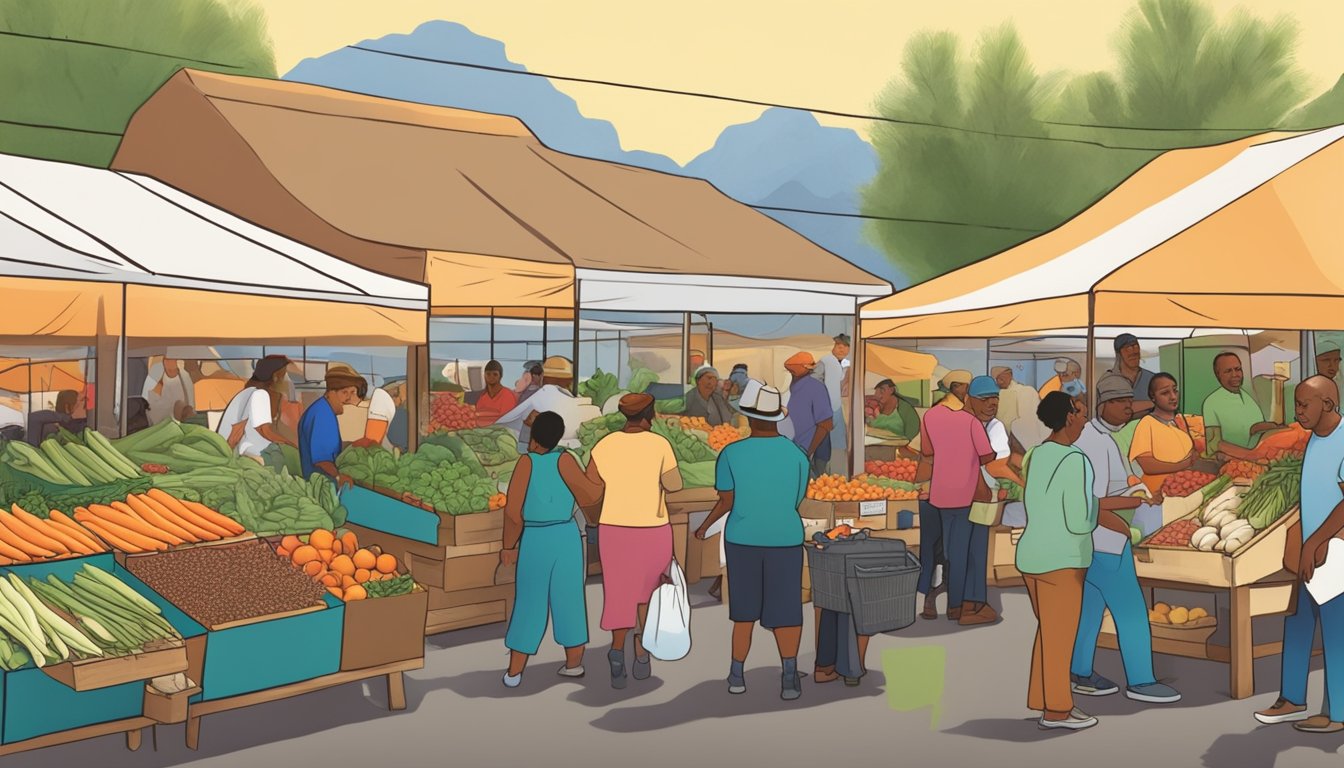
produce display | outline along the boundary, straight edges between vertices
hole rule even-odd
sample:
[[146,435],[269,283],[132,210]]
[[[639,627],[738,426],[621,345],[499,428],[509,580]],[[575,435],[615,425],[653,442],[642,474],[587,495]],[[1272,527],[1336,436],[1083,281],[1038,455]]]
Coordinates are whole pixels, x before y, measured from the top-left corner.
[[111,442],[117,452],[137,468],[143,465],[160,465],[177,474],[205,468],[233,466],[244,460],[238,459],[224,438],[208,428],[188,423],[182,423],[169,419],[149,428]]
[[1305,451],[1310,438],[1310,433],[1295,422],[1285,429],[1265,434],[1261,438],[1252,452],[1253,459],[1258,462],[1265,463],[1278,459],[1290,454],[1302,455]]
[[678,463],[692,464],[702,462],[710,462],[716,460],[716,454],[705,440],[692,433],[683,430],[678,425],[674,426],[670,419],[666,420],[658,419],[652,424],[652,431],[668,439],[672,446]]
[[325,588],[288,560],[279,556],[266,541],[254,540],[237,543],[183,549],[127,559],[126,567],[134,575],[201,625],[209,628],[260,617],[309,609],[322,603]]
[[397,483],[392,486],[394,490],[411,494],[440,512],[456,516],[489,511],[503,507],[503,494],[499,493],[497,481],[474,471],[470,465],[457,461],[452,451],[440,445],[423,445],[415,453],[405,456],[399,466]]
[[336,463],[338,470],[352,478],[354,482],[364,487],[392,487],[398,480],[398,458],[391,452],[379,446],[359,447],[352,446],[345,449],[338,457]]
[[887,415],[878,414],[870,418],[867,423],[869,427],[886,431],[898,435],[904,432],[906,425],[899,413],[895,412]]
[[[276,551],[339,599],[346,601],[360,600],[372,597],[387,597],[412,591],[413,584],[408,575],[405,579],[397,577],[398,563],[394,556],[384,553],[376,545],[361,549],[354,533],[319,529],[304,537],[291,535],[284,537]],[[373,592],[373,585],[388,581],[397,582]]]
[[64,445],[56,436],[43,440],[39,450],[21,441],[11,441],[6,445],[0,458],[14,468],[54,485],[87,487],[142,477],[141,469],[116,450],[109,441],[99,433],[86,429],[80,438],[68,433],[70,442]]
[[1224,464],[1220,471],[1221,475],[1241,480],[1253,480],[1265,471],[1266,465],[1251,461],[1241,460],[1233,460]]
[[49,486],[42,488],[25,481],[12,481],[0,484],[0,508],[16,504],[40,517],[45,518],[55,509],[70,515],[78,507],[94,504],[107,504],[123,500],[129,495],[148,491],[152,486],[151,478],[144,476],[138,478],[91,486],[75,486],[64,488]]
[[867,395],[864,402],[865,414],[865,420],[870,420],[880,414],[880,401],[875,395]]
[[1171,475],[1166,478],[1161,486],[1161,490],[1164,496],[1183,497],[1188,496],[1203,488],[1215,480],[1216,476],[1208,473],[1192,470],[1185,470]]
[[217,540],[244,534],[244,527],[232,519],[197,502],[179,500],[159,489],[153,489],[148,494],[128,496],[124,502],[114,502],[110,505],[94,505],[76,510],[73,519],[119,550],[129,553],[164,551],[173,546]]
[[476,455],[482,465],[492,467],[506,464],[519,458],[517,437],[506,428],[493,426],[460,431],[457,434]]
[[153,477],[153,485],[179,499],[199,502],[234,520],[248,530],[262,534],[279,534],[305,532],[317,527],[336,527],[345,523],[346,510],[340,503],[334,484],[323,475],[315,474],[306,481],[290,474],[287,468],[276,472],[245,459],[234,466],[214,467]]
[[1215,498],[1199,515],[1200,527],[1192,533],[1188,542],[1191,547],[1205,551],[1216,551],[1232,554],[1255,536],[1256,530],[1241,514],[1240,509],[1244,498],[1239,488],[1234,489]]
[[1173,606],[1159,602],[1149,611],[1149,623],[1181,626],[1190,623],[1198,622],[1202,619],[1210,618],[1207,611],[1201,607],[1189,608],[1178,606]]
[[598,368],[592,377],[580,383],[577,390],[579,396],[588,398],[594,405],[601,407],[613,396],[621,391],[618,379],[615,374],[605,372]]
[[638,361],[631,358],[630,363],[630,374],[629,383],[626,389],[632,393],[644,393],[651,385],[659,382],[659,375]]
[[86,529],[60,511],[52,511],[47,519],[39,518],[15,504],[9,512],[0,511],[0,564],[24,563],[86,555],[107,551],[107,547]]
[[1176,548],[1189,546],[1190,539],[1195,532],[1201,528],[1200,521],[1188,519],[1182,519],[1165,526],[1155,533],[1147,540],[1147,544],[1153,546],[1172,547]]
[[807,498],[820,501],[855,501],[900,500],[917,498],[919,493],[869,482],[867,478],[860,476],[852,479],[837,475],[824,475],[808,483]]
[[170,639],[180,639],[179,633],[163,618],[159,609],[106,571],[86,564],[69,583],[50,575],[45,582],[32,577],[25,581],[12,572],[0,581],[0,666],[12,671],[31,661],[37,668],[69,660],[125,655],[139,652]]
[[913,483],[901,480],[897,480],[886,477],[869,475],[860,475],[855,478],[870,484],[898,492],[894,497],[888,497],[897,500],[917,500],[919,495],[919,488]]
[[655,401],[655,411],[657,414],[678,415],[685,413],[685,397]]
[[711,449],[716,453],[720,452],[726,447],[734,442],[746,438],[750,433],[749,429],[733,427],[734,426],[724,424],[709,430],[708,443]]
[[1300,457],[1286,456],[1269,464],[1265,471],[1257,477],[1241,501],[1237,516],[1244,518],[1255,531],[1263,530],[1299,504],[1303,461]]
[[865,473],[913,483],[918,465],[917,461],[902,459],[898,459],[891,461],[865,461]]
[[626,420],[623,415],[616,413],[593,419],[582,423],[577,430],[577,437],[582,447],[578,451],[580,458],[585,461],[593,446],[603,437],[612,432],[618,431],[625,426]]
[[713,428],[704,417],[697,417],[680,416],[676,420],[683,430],[697,430],[709,433]]
[[445,430],[452,431],[470,429],[477,425],[477,416],[475,410],[461,401],[455,394],[438,392],[431,395],[430,400],[430,410],[429,427],[431,431]]

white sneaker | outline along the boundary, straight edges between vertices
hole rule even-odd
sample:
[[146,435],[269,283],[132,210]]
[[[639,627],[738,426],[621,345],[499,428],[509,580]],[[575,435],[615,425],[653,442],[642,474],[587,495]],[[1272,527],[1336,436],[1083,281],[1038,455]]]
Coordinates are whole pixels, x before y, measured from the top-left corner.
[[582,665],[574,668],[570,668],[562,665],[557,671],[557,674],[562,677],[576,679],[585,677],[585,671]]
[[505,687],[510,689],[514,689],[520,686],[522,677],[522,675],[509,675],[506,670],[503,676],[502,682]]
[[1043,715],[1039,722],[1039,727],[1046,730],[1055,729],[1062,729],[1074,731],[1084,730],[1098,725],[1098,719],[1075,708],[1071,712],[1068,718],[1061,720],[1047,720]]

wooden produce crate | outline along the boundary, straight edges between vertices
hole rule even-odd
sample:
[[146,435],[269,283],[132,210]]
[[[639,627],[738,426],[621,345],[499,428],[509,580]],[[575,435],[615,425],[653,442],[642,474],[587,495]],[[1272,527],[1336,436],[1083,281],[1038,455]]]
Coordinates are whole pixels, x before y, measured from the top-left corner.
[[201,687],[189,681],[189,687],[179,692],[167,693],[158,690],[151,684],[146,684],[143,709],[144,716],[160,724],[186,723],[190,698],[202,691]]
[[511,614],[515,595],[515,583],[457,591],[429,590],[425,634],[429,635],[508,621]]
[[[1246,586],[1262,580],[1281,571],[1287,531],[1299,518],[1300,512],[1295,507],[1230,555],[1214,551],[1201,551],[1191,547],[1169,547],[1149,545],[1147,539],[1134,549],[1137,572],[1140,578],[1202,586],[1224,588]],[[1197,510],[1181,519],[1195,518]]]
[[428,593],[417,584],[412,592],[401,595],[347,602],[345,606],[340,670],[347,671],[368,668],[413,659],[423,659],[425,651],[423,631],[427,624]]
[[68,661],[42,667],[44,673],[76,691],[88,691],[188,671],[187,652],[183,640],[165,637],[161,642],[141,653],[119,656]]
[[1024,585],[1024,581],[1015,564],[1017,543],[1024,529],[1016,529],[1000,526],[991,530],[988,563],[988,581],[990,585],[1001,588]]

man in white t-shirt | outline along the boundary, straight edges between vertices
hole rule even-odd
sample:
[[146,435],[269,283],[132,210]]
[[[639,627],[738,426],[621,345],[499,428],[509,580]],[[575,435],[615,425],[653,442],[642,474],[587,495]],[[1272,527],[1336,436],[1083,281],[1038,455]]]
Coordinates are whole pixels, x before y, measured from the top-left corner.
[[[364,435],[362,438],[351,443],[357,447],[380,446],[390,450],[393,446],[389,439],[389,428],[397,412],[398,403],[392,394],[382,387],[371,390]],[[406,446],[399,446],[404,450]]]
[[818,360],[814,375],[825,384],[830,401],[832,413],[833,428],[830,433],[831,447],[830,471],[844,474],[848,460],[847,451],[847,439],[843,409],[843,395],[847,388],[849,378],[851,339],[847,334],[841,333],[833,338],[834,344],[832,352]]
[[163,360],[150,368],[141,394],[149,406],[148,421],[151,426],[172,418],[183,420],[190,418],[194,413],[194,384],[188,372],[179,366],[179,361],[165,356]]
[[231,400],[222,415],[217,430],[229,443],[239,456],[246,456],[261,463],[265,460],[262,454],[274,444],[288,445],[297,449],[297,445],[277,432],[274,425],[276,415],[272,412],[271,391],[282,386],[290,360],[282,355],[270,355],[258,361],[254,372],[243,390]]
[[543,385],[527,399],[499,418],[495,423],[519,435],[520,451],[525,452],[524,440],[530,439],[530,426],[536,414],[549,411],[559,414],[564,421],[566,431],[561,441],[563,447],[578,448],[577,429],[583,422],[602,416],[601,409],[593,405],[589,399],[577,397],[569,390],[574,378],[573,365],[568,359],[556,356],[549,358],[543,363]]

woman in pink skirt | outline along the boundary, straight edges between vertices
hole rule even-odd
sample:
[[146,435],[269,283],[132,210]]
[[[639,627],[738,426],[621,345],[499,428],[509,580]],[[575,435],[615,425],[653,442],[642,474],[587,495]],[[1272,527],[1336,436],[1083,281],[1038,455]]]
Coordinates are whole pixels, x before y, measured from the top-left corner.
[[671,443],[650,430],[654,414],[654,398],[644,393],[622,396],[618,406],[628,422],[622,431],[610,434],[594,445],[587,471],[591,479],[606,484],[599,520],[598,539],[603,579],[604,606],[600,627],[612,633],[612,645],[608,655],[613,687],[619,689],[626,686],[625,641],[630,629],[637,629],[634,639],[635,659],[632,672],[637,681],[651,676],[650,658],[639,641],[651,596],[667,572],[673,556],[673,538],[665,499],[666,493],[681,490],[682,482]]

